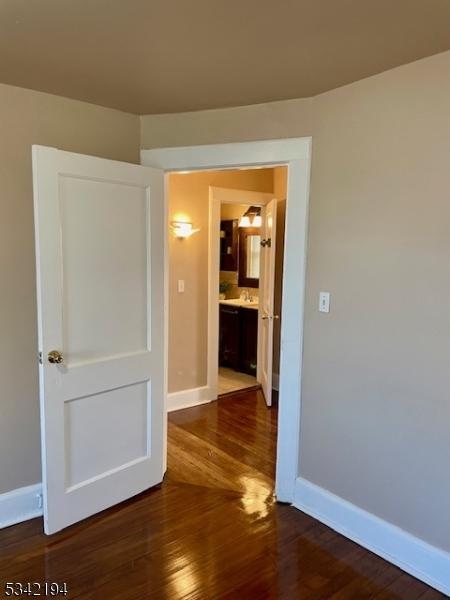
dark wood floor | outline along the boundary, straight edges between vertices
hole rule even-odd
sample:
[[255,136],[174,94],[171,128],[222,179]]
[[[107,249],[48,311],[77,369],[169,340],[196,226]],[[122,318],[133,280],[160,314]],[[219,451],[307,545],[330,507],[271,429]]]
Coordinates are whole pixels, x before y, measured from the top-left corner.
[[0,598],[6,581],[67,581],[70,598],[136,600],[146,598],[178,600],[255,599],[378,599],[430,600],[445,597],[292,507],[274,504],[273,484],[277,418],[276,410],[266,408],[260,392],[254,392],[225,398],[209,405],[172,413],[169,420],[168,473],[162,486],[51,537],[43,536],[41,519],[37,519],[0,531]]

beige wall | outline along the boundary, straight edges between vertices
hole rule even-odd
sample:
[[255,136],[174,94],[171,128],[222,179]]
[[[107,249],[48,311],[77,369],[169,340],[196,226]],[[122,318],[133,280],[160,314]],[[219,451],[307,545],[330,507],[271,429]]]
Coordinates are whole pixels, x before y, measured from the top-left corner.
[[[271,192],[273,184],[272,168],[243,171],[216,171],[186,174],[171,174],[169,180],[169,221],[175,221],[180,214],[185,217],[201,230],[188,239],[177,239],[172,235],[169,239],[169,393],[206,385],[207,373],[207,326],[208,280],[208,218],[209,186],[265,192]],[[177,293],[177,282],[180,278],[185,280],[185,293]]]
[[139,120],[136,116],[54,96],[0,84],[0,271],[1,275],[0,314],[0,493],[40,481],[40,440],[36,325],[34,237],[32,193],[31,144],[55,146],[67,150],[135,162],[139,161]]
[[221,206],[221,211],[220,215],[223,220],[231,219],[231,220],[235,219],[239,219],[246,211],[249,208],[248,205],[231,204],[223,203]]
[[174,114],[154,115],[146,115],[141,117],[142,130],[142,147],[146,149],[152,148],[178,146],[197,144],[207,144],[282,138],[308,135],[312,134],[312,99],[298,99],[250,106]]
[[[450,296],[450,53],[445,53],[320,96],[315,101],[312,181],[308,251],[301,451],[301,473],[306,478],[439,547],[450,550],[449,472],[450,456],[450,319],[447,312]],[[331,291],[331,314],[324,315],[317,312],[319,290]]]
[[[301,452],[300,475],[439,547],[450,550],[450,478],[447,473],[450,462],[450,370],[448,366],[450,338],[449,300],[450,212],[450,53],[444,53],[385,73],[319,96],[310,103],[301,101],[185,115],[142,117],[144,147],[197,144],[313,134],[313,158],[307,270]],[[331,291],[331,311],[328,316],[317,312],[318,292]]]

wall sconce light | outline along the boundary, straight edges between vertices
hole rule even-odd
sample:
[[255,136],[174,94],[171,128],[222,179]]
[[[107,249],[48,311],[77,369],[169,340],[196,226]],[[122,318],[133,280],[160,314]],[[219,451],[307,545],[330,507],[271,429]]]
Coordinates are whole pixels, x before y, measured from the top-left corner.
[[193,234],[199,231],[199,229],[194,229],[192,223],[188,222],[178,222],[176,221],[171,223],[171,226],[173,230],[175,237],[182,239],[190,237]]
[[246,214],[244,214],[241,218],[239,222],[239,227],[250,227],[251,225],[249,216]]
[[262,218],[260,214],[258,214],[254,216],[252,223],[252,227],[261,227],[262,225]]

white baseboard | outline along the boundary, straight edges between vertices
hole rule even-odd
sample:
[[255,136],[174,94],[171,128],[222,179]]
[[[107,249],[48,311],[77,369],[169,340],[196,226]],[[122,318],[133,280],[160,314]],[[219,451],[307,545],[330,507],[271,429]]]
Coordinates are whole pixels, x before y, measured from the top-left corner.
[[318,486],[302,478],[298,478],[296,482],[294,501],[294,506],[345,536],[397,566],[411,575],[444,593],[450,596],[450,554],[429,544],[382,519],[362,509]]
[[279,391],[279,374],[277,373],[273,373],[272,378],[272,388],[277,391]]
[[43,512],[42,505],[42,486],[40,483],[34,485],[16,489],[6,493],[0,494],[0,529],[10,526],[23,521],[37,517],[42,516]]
[[202,387],[194,388],[177,392],[169,393],[167,399],[167,411],[170,412],[203,404],[210,402],[218,398],[210,386],[204,386]]

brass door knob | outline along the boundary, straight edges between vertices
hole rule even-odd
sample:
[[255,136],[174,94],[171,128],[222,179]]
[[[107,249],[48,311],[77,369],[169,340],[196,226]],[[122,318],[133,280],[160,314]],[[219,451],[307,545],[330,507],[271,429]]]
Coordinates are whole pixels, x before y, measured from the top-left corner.
[[48,353],[47,359],[48,357],[48,362],[52,364],[59,364],[63,363],[64,359],[63,355],[60,351],[56,350],[53,350]]

